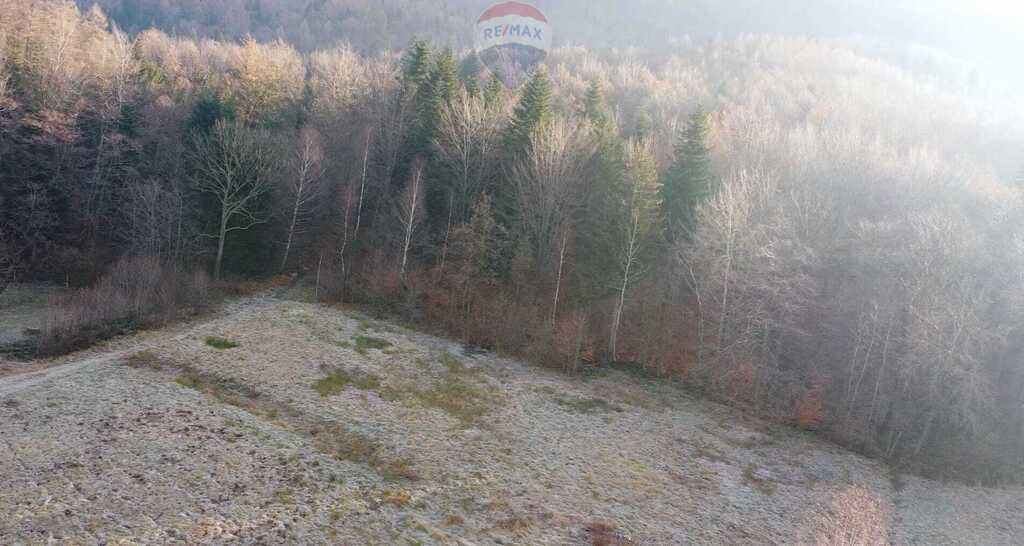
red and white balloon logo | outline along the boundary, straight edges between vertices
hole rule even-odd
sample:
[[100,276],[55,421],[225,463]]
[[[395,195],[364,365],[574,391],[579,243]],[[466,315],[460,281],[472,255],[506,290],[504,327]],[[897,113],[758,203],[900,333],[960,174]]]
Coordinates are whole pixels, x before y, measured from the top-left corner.
[[478,19],[476,39],[481,60],[510,87],[517,87],[532,68],[546,57],[551,45],[552,35],[550,23],[543,13],[532,5],[515,1],[509,1],[496,4],[487,9]]

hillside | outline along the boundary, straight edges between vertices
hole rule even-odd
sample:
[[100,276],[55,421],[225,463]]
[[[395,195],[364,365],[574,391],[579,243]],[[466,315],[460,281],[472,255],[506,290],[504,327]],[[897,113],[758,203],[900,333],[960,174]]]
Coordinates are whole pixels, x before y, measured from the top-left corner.
[[[346,311],[279,298],[259,297],[234,301],[209,319],[123,338],[91,351],[52,361],[47,372],[0,379],[0,521],[0,544],[74,543],[249,544],[255,543],[450,544],[968,544],[1015,544],[1024,527],[1019,509],[1024,490],[984,490],[895,475],[887,468],[806,434],[748,417],[725,407],[696,399],[674,385],[610,370],[572,377],[413,332]],[[231,349],[211,346],[210,337],[230,341]]]

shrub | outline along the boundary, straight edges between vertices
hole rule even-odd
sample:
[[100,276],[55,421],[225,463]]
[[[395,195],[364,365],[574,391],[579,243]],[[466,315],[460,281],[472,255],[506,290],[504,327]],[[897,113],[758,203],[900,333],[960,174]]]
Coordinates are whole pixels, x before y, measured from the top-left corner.
[[825,546],[865,546],[884,545],[889,543],[889,530],[891,523],[891,512],[876,495],[859,486],[852,486],[834,497],[831,507],[817,518],[811,538],[801,542],[806,545]]
[[802,395],[796,402],[796,422],[799,427],[809,430],[816,430],[822,422],[824,417],[824,402],[820,388],[812,388]]
[[210,297],[210,283],[205,274],[197,272],[181,273],[168,269],[156,258],[130,258],[119,261],[94,286],[54,297],[49,301],[46,318],[39,339],[39,352],[48,355],[59,354],[87,346],[97,341],[135,329],[161,323],[177,317],[185,310],[197,310],[208,304]]
[[219,350],[225,350],[239,347],[240,345],[236,342],[224,338],[213,336],[205,338],[206,345]]

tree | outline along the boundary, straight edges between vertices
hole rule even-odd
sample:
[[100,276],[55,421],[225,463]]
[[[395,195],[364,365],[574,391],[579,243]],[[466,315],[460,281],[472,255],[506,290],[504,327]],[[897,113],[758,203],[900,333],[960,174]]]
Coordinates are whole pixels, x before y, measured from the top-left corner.
[[511,172],[522,227],[532,247],[534,259],[539,268],[546,272],[550,267],[555,256],[557,243],[574,214],[574,209],[580,205],[579,196],[583,191],[581,184],[585,181],[586,167],[595,149],[587,126],[563,117],[557,117],[534,130],[530,143],[530,153],[520,156],[513,164]]
[[466,220],[470,199],[478,194],[493,176],[498,134],[503,113],[499,109],[486,106],[481,98],[472,96],[466,91],[461,93],[442,109],[434,144],[437,165],[448,178],[448,219],[442,244],[441,265],[443,270],[452,226]]
[[616,217],[621,206],[621,181],[624,176],[625,143],[619,135],[617,126],[608,106],[601,86],[595,82],[589,86],[582,112],[590,127],[595,149],[587,173],[588,181],[586,191],[581,194],[581,205],[577,210],[575,236],[578,260],[577,269],[577,283],[585,299],[598,300],[608,295],[610,288],[617,284],[618,272],[617,256],[619,231],[617,225],[608,219]]
[[622,203],[617,220],[620,248],[618,255],[620,279],[616,303],[612,318],[609,350],[613,362],[617,357],[618,334],[625,305],[627,291],[644,272],[646,256],[656,241],[662,226],[661,203],[659,196],[660,185],[658,181],[656,165],[649,142],[631,142],[626,149],[625,174],[622,180]]
[[699,107],[690,117],[684,130],[680,133],[675,152],[676,156],[674,162],[664,177],[662,190],[668,234],[674,241],[680,234],[691,233],[695,227],[695,213],[698,206],[717,191],[719,182],[712,172],[708,142],[709,116]]
[[154,257],[163,258],[166,253],[173,253],[180,237],[178,231],[182,196],[172,188],[167,188],[163,182],[157,179],[148,179],[141,181],[133,181],[127,185],[125,198],[128,223],[125,233],[131,253],[140,257]]
[[219,208],[217,231],[217,251],[215,265],[215,279],[220,280],[226,239],[230,232],[247,230],[266,221],[266,211],[259,209],[260,200],[270,189],[273,160],[265,133],[245,127],[239,122],[216,121],[209,135],[196,134],[192,159],[193,169],[193,187],[197,192],[211,196]]
[[290,214],[281,266],[282,271],[286,268],[295,238],[303,233],[311,210],[322,195],[322,184],[324,172],[322,146],[319,135],[314,128],[306,127],[299,131],[298,139],[290,161],[290,173],[285,179],[285,196],[290,206]]
[[552,93],[552,85],[546,69],[542,65],[534,73],[525,86],[520,99],[514,111],[506,139],[505,149],[511,159],[529,152],[533,132],[547,120],[551,113]]
[[480,77],[483,71],[483,65],[475,51],[472,51],[464,58],[459,67],[459,71],[458,75],[464,86],[467,93],[471,96],[476,97],[481,93],[480,82]]
[[429,73],[430,67],[431,50],[429,44],[423,40],[417,40],[408,48],[402,60],[402,75],[401,79],[403,88],[406,94],[411,95],[415,94],[418,88],[426,79]]
[[425,220],[424,201],[424,160],[418,159],[413,164],[409,182],[398,200],[395,210],[395,215],[399,222],[401,229],[401,250],[399,276],[405,280],[408,262],[408,255],[418,227]]
[[14,279],[16,270],[17,262],[15,253],[4,231],[0,227],[0,294],[2,294]]

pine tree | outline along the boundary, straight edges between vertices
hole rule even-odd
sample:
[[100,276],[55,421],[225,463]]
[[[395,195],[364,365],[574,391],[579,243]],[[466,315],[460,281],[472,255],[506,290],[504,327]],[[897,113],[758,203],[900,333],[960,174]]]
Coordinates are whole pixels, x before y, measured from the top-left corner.
[[442,110],[452,99],[458,90],[458,78],[454,59],[450,50],[445,50],[438,55],[436,60],[422,83],[418,86],[415,98],[415,108],[417,119],[417,123],[412,136],[412,147],[410,151],[413,156],[429,157],[431,143],[434,138]]
[[595,80],[589,84],[584,100],[583,116],[589,120],[596,130],[603,132],[614,129],[614,121],[606,102],[601,84]]
[[402,74],[401,78],[403,87],[407,94],[411,94],[415,93],[420,85],[425,81],[429,72],[430,65],[431,51],[429,44],[425,41],[421,40],[416,40],[406,52],[402,61]]
[[483,95],[485,106],[490,107],[498,102],[505,88],[504,85],[497,76],[492,76],[483,90]]
[[579,228],[577,234],[578,260],[577,271],[579,278],[572,284],[579,287],[584,300],[599,299],[608,296],[611,287],[616,285],[616,228],[608,219],[613,217],[621,202],[619,188],[624,169],[624,144],[599,84],[591,83],[585,96],[583,114],[591,124],[597,147],[590,168],[590,181],[584,197],[584,203],[575,222]]
[[700,204],[717,192],[719,183],[711,168],[710,149],[708,144],[709,120],[708,115],[701,107],[691,115],[677,143],[675,161],[664,177],[662,190],[668,234],[671,239],[676,240],[680,234],[692,233],[696,223],[696,211]]
[[550,116],[552,97],[552,85],[545,67],[539,67],[526,85],[519,102],[514,111],[506,142],[506,153],[513,158],[520,154],[529,152],[531,136],[534,130],[545,122]]
[[511,179],[513,167],[518,160],[530,153],[533,133],[551,117],[552,85],[545,67],[539,67],[525,86],[519,101],[514,110],[512,119],[505,138],[504,147],[505,160],[504,164],[506,175],[504,180],[491,190],[493,196],[496,215],[502,227],[510,231],[518,223],[519,215],[514,188],[515,184]]
[[483,66],[476,52],[471,52],[462,62],[459,67],[458,77],[465,87],[468,94],[473,97],[478,96],[481,91],[480,82],[479,78],[483,68]]

